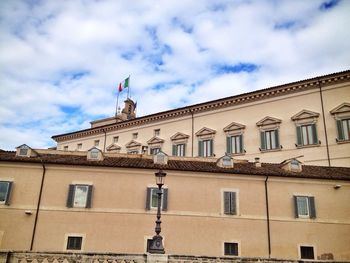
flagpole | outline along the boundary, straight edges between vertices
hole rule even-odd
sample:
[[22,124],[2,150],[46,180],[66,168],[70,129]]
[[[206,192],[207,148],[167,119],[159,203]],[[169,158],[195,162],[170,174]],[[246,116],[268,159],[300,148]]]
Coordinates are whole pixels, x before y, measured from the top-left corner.
[[129,74],[128,81],[128,92],[127,97],[129,100],[130,96],[130,76]]
[[120,91],[118,90],[117,98],[116,107],[116,111],[115,115],[117,118],[118,113],[118,109],[119,95]]

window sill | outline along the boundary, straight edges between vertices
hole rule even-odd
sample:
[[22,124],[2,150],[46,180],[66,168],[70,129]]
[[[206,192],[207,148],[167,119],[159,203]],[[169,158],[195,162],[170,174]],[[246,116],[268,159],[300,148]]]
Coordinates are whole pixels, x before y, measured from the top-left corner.
[[350,143],[350,140],[337,140],[339,139],[336,140],[337,144],[343,144]]
[[282,147],[278,148],[265,150],[261,150],[260,148],[260,152],[262,153],[273,152],[281,151],[282,149]]
[[321,145],[319,142],[318,144],[314,144],[304,145],[296,145],[297,150],[298,149],[305,148],[320,147]]
[[243,156],[247,153],[243,152],[241,153],[230,153],[231,156]]

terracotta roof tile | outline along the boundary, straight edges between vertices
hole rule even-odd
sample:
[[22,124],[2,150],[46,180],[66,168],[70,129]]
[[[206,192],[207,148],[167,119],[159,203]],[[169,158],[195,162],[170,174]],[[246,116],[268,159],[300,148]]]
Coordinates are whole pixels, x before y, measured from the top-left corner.
[[203,172],[229,174],[243,174],[248,175],[288,177],[305,178],[340,180],[350,180],[350,168],[342,167],[328,167],[307,165],[303,165],[303,169],[302,172],[292,172],[282,169],[282,164],[262,163],[262,166],[258,168],[252,163],[247,162],[237,163],[234,164],[234,168],[226,168],[218,167],[214,161],[196,161],[192,159],[186,160],[169,160],[167,165],[154,164],[152,159],[139,157],[104,157],[104,160],[100,161],[95,161],[87,160],[86,156],[82,155],[62,154],[40,154],[40,157],[20,157],[15,155],[15,152],[9,151],[0,151],[0,162],[13,162],[36,163],[40,163],[42,158],[44,163],[48,164],[67,165],[85,166],[106,167],[132,168],[147,169],[157,169],[161,168],[165,170]]

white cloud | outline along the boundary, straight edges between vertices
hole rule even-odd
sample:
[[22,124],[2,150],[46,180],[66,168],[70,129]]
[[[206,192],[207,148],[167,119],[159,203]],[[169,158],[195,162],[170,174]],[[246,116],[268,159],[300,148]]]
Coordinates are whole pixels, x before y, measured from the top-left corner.
[[[89,127],[90,120],[114,115],[117,84],[131,74],[131,94],[138,102],[138,116],[262,88],[347,69],[350,65],[350,34],[349,1],[341,1],[335,6],[327,10],[319,10],[322,0],[302,1],[185,1],[170,0],[161,2],[154,0],[129,3],[109,0],[103,1],[1,1],[0,6],[0,148],[12,149],[23,143],[36,147],[53,146],[50,136]],[[217,72],[215,67],[232,68],[240,63],[256,66],[258,70],[251,72]]]

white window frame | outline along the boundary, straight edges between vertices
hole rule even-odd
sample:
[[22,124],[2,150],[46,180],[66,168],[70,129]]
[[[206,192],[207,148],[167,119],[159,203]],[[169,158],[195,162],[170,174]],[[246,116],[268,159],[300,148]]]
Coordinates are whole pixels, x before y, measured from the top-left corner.
[[176,154],[175,156],[179,157],[183,157],[185,156],[186,148],[186,143],[177,143],[179,144],[174,144],[176,148]]
[[278,149],[276,139],[276,129],[271,129],[273,130],[265,130],[265,137],[266,149],[267,151],[271,150]]
[[[89,186],[91,185],[85,184],[75,184],[74,187],[73,205],[74,208],[85,208],[87,204],[88,197],[89,191]],[[85,187],[86,189],[85,201],[84,204],[82,204],[76,205],[75,202],[77,195],[76,197],[77,192],[77,188],[79,187]]]
[[[301,218],[310,218],[310,213],[309,200],[309,196],[302,196],[298,195],[300,196],[296,196],[297,201],[297,205],[298,217]],[[302,209],[299,209],[299,204],[298,199],[303,199],[306,204],[306,208],[305,208],[307,213],[305,214],[301,214],[298,212]]]
[[[151,187],[150,198],[150,208],[151,210],[155,210],[159,207],[155,206],[153,206],[152,203],[153,194],[157,195],[156,196],[157,199],[158,197],[157,193],[154,193],[154,191],[158,191],[158,187],[153,187],[155,186]],[[163,202],[164,192],[164,188],[162,188],[161,204],[160,209],[163,210]]]
[[8,197],[9,199],[9,193],[8,195],[10,184],[11,182],[13,185],[13,181],[5,180],[0,179],[0,183],[7,183],[7,187],[5,195],[5,197],[4,201],[0,201],[0,205],[6,204]]
[[[150,155],[154,155],[162,151],[161,149],[162,148],[157,146],[155,147],[150,147]],[[155,151],[157,152],[154,152]]]
[[[240,216],[240,212],[239,199],[240,201],[239,194],[239,189],[235,188],[222,188],[221,190],[220,188],[220,192],[221,208],[221,212],[222,216],[229,217],[235,217]],[[235,215],[225,214],[225,207],[224,192],[235,192],[236,194],[236,213]]]
[[[64,237],[63,251],[74,252],[81,251],[79,252],[84,251],[85,246],[86,234],[84,233],[66,233]],[[81,248],[80,250],[72,249],[67,249],[68,243],[68,238],[71,237],[82,237],[82,241]]]
[[[229,257],[237,257],[238,255],[238,258],[241,254],[241,242],[238,240],[230,240],[228,241],[224,241],[222,244],[222,255],[226,257],[226,256]],[[225,252],[225,243],[236,243],[238,247],[237,252],[239,254],[235,255],[226,255]]]

